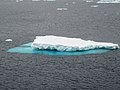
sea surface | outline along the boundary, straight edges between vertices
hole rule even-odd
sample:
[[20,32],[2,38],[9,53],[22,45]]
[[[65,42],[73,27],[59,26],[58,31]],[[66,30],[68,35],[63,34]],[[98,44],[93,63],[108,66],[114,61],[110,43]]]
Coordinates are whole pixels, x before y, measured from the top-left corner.
[[5,52],[9,49],[31,42],[35,39],[35,36],[48,35],[56,35],[60,36],[81,38],[85,40],[89,40],[109,42],[116,43],[120,45],[120,7],[119,3],[112,4],[97,3],[98,0],[93,1],[79,0],[66,0],[46,1],[42,0],[38,1],[22,0],[24,1],[17,2],[14,0],[0,0],[0,89],[3,90],[120,90],[120,50],[113,50],[105,53],[97,54],[79,55],[75,56],[71,55],[67,56],[55,56],[35,54],[31,54],[11,53]]

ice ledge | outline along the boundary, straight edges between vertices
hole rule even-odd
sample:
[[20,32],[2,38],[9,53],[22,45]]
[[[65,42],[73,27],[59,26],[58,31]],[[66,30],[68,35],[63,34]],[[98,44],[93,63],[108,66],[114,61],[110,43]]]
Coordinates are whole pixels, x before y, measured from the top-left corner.
[[45,50],[47,49],[50,50],[65,51],[79,51],[88,50],[101,48],[110,49],[118,49],[119,47],[119,45],[118,44],[103,42],[97,42],[89,40],[83,40],[80,38],[72,38],[57,36],[48,35],[46,36],[36,36],[36,38],[33,42],[31,46],[33,49],[38,49],[42,50],[46,49]]

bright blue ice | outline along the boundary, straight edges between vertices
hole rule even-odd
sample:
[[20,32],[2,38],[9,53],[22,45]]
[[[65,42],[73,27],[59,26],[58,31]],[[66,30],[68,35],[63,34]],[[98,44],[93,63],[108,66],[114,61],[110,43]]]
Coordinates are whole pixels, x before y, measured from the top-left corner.
[[24,44],[18,47],[12,48],[7,51],[8,52],[15,53],[19,53],[32,54],[39,54],[52,55],[78,55],[91,54],[97,54],[104,53],[108,51],[109,51],[111,50],[103,49],[96,49],[92,50],[82,51],[68,52],[64,52],[49,50],[43,50],[33,49],[31,46],[32,43],[26,43],[28,44]]

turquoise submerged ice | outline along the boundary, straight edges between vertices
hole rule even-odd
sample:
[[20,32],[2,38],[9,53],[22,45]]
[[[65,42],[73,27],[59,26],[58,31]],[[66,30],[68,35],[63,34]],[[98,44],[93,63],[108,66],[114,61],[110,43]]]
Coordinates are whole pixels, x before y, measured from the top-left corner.
[[64,51],[66,52],[71,51],[69,52],[74,51],[82,51],[87,50],[100,49],[104,49],[102,48],[107,49],[118,49],[119,47],[119,45],[118,44],[103,42],[97,42],[89,40],[83,40],[79,38],[72,38],[57,36],[47,35],[49,36],[36,36],[36,38],[33,42],[31,46],[33,49],[46,50],[51,50]]
[[51,55],[57,55],[57,56],[61,55],[59,56],[63,55],[61,56],[68,55],[66,56],[71,55],[69,56],[74,55],[79,55],[92,54],[99,54],[104,53],[109,51],[111,50],[105,49],[98,49],[88,50],[82,51],[78,51],[72,52],[74,51],[70,52],[62,52],[54,50],[45,50],[33,49],[31,46],[32,42],[26,44],[24,44],[17,47],[12,48],[7,51],[8,52],[13,53],[17,53],[30,54],[38,54]]

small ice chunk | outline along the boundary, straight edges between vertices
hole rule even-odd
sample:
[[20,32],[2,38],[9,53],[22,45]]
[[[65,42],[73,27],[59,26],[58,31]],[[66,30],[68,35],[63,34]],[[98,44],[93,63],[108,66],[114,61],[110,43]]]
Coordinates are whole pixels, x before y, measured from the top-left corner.
[[120,3],[120,0],[101,0],[96,3]]
[[85,0],[85,2],[95,2],[92,0]]
[[69,9],[66,8],[57,8],[58,11],[67,10]]
[[57,10],[61,11],[63,9],[61,8],[57,8]]
[[57,1],[55,0],[43,0],[46,1]]
[[97,5],[93,5],[90,7],[94,7],[94,8],[99,6]]
[[39,0],[31,0],[34,1],[41,1]]
[[16,0],[16,2],[20,2],[24,0]]
[[33,42],[31,46],[33,49],[43,49],[41,50],[47,49],[51,50],[64,51],[76,51],[87,50],[100,48],[111,49],[118,49],[119,47],[119,45],[117,44],[102,42],[97,42],[89,40],[83,40],[80,38],[72,38],[57,36],[53,36],[49,35],[47,36],[36,36],[36,38]]
[[7,39],[4,41],[9,42],[13,41],[11,40],[13,39]]
[[65,5],[69,5],[67,2]]
[[76,2],[72,2],[72,4],[76,4]]

